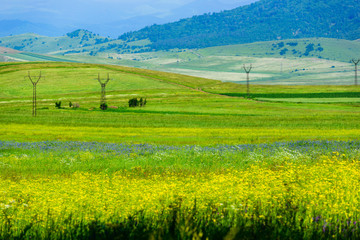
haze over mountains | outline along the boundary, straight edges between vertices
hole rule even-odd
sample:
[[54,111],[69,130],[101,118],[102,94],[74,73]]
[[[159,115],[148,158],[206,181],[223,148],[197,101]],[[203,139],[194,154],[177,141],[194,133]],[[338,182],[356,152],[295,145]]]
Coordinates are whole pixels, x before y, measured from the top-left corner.
[[62,36],[77,29],[86,29],[103,36],[110,36],[115,38],[122,34],[130,31],[134,31],[153,24],[162,24],[179,20],[179,19],[210,12],[217,12],[228,9],[232,9],[256,1],[256,0],[176,0],[169,1],[159,0],[148,1],[142,0],[125,1],[121,0],[114,1],[110,0],[91,0],[87,1],[77,0],[64,0],[60,1],[54,0],[27,0],[26,2],[18,0],[3,2],[0,11],[0,37],[29,33],[35,33],[41,35],[56,37]]
[[[176,49],[198,49],[216,46],[223,46],[256,42],[274,41],[267,44],[261,44],[251,53],[246,51],[246,55],[255,54],[284,57],[290,55],[294,57],[322,57],[346,61],[350,56],[341,56],[341,52],[351,52],[351,58],[357,56],[353,49],[358,49],[359,41],[352,41],[360,38],[360,7],[359,0],[261,0],[245,6],[217,13],[201,15],[166,24],[148,26],[138,31],[128,32],[122,35],[117,39],[102,36],[86,30],[77,30],[60,37],[50,37],[33,34],[25,34],[0,38],[0,46],[33,53],[67,55],[98,56],[109,58],[123,59],[122,54],[131,54]],[[296,42],[280,42],[285,39],[319,38],[320,37],[351,40],[342,42],[341,46],[337,46],[336,42],[319,40],[309,41],[303,41],[304,46]],[[337,56],[331,53],[331,46],[335,46]],[[187,9],[191,4],[181,6]],[[214,2],[225,0],[214,0]],[[137,59],[135,56],[130,59]]]

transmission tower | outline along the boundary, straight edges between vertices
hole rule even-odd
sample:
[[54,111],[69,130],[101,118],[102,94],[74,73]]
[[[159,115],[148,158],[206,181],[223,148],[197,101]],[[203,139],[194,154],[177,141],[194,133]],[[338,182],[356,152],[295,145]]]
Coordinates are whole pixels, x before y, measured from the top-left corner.
[[31,76],[29,71],[28,73],[28,76],[25,76],[25,78],[28,78],[31,82],[33,86],[33,106],[32,104],[33,108],[32,114],[35,118],[36,116],[37,99],[36,92],[36,87],[39,81],[42,77],[41,74],[41,70],[39,76]]
[[249,67],[246,67],[245,65],[245,63],[243,67],[247,75],[247,96],[250,97],[250,92],[249,79],[249,75],[251,71],[252,67],[252,65],[251,63]]
[[101,92],[100,107],[102,110],[106,110],[107,109],[106,100],[106,93],[105,89],[108,82],[110,81],[109,74],[107,74],[107,78],[104,83],[103,81],[102,83],[100,76],[100,72],[98,75],[98,82],[100,83],[101,87]]
[[357,73],[358,69],[357,67],[359,62],[360,62],[360,59],[352,59],[352,61],[355,65],[355,86],[359,85],[358,84],[358,77]]

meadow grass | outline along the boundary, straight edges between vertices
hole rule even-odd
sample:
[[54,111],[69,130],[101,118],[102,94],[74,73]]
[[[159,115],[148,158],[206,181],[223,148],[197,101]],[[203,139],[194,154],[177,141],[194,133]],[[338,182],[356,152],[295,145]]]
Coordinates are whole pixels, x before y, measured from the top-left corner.
[[[206,145],[273,142],[278,141],[309,140],[353,140],[359,137],[358,104],[354,102],[360,91],[354,86],[330,86],[326,87],[316,86],[252,86],[252,95],[270,100],[285,97],[290,99],[297,98],[330,98],[335,102],[339,99],[349,99],[349,103],[323,104],[305,103],[307,104],[262,102],[242,98],[219,95],[244,96],[245,86],[167,73],[113,66],[67,63],[11,63],[0,66],[0,83],[2,90],[0,94],[0,106],[1,140],[33,141],[52,140],[91,141],[169,144],[173,145],[192,144]],[[24,79],[30,69],[35,76],[40,70],[45,77],[37,86],[38,103],[38,114],[36,118],[31,117],[32,87],[29,80]],[[96,79],[99,72],[104,78],[109,71],[112,79],[107,86],[107,100],[109,105],[119,107],[105,111],[99,110],[100,86]],[[148,104],[143,108],[130,108],[126,105],[131,97],[147,98]],[[80,108],[74,109],[68,107],[69,102],[79,103]],[[55,109],[55,103],[62,100],[63,109]]]
[[[0,233],[0,239],[227,239],[297,239],[358,238],[358,224],[360,217],[357,206],[360,200],[356,190],[359,186],[359,104],[351,101],[358,98],[359,89],[353,86],[252,86],[252,93],[269,101],[273,99],[348,99],[342,103],[318,103],[266,102],[244,98],[246,86],[167,73],[114,66],[67,63],[13,63],[0,65]],[[29,70],[35,75],[41,70],[45,77],[38,85],[38,117],[31,117],[32,85],[24,77]],[[112,78],[107,87],[108,105],[117,107],[103,111],[99,109],[100,88],[96,75],[106,76],[109,71]],[[126,103],[133,97],[146,97],[148,104],[141,108],[129,108]],[[67,105],[69,101],[79,103],[80,108],[71,108]],[[55,109],[55,101],[62,101],[63,108]]]

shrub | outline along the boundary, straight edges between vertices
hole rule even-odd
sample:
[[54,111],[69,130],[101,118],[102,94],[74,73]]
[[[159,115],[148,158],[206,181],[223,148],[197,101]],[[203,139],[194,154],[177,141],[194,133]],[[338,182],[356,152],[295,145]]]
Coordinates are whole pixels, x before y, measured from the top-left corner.
[[139,104],[139,100],[138,102],[137,98],[133,98],[128,101],[129,107],[137,107]]
[[108,107],[109,106],[105,103],[102,103],[100,106],[101,111],[102,110],[106,110]]
[[139,107],[137,106],[144,107],[147,103],[146,97],[145,99],[141,98],[140,99],[139,101],[137,98],[133,98],[128,101],[129,107]]
[[59,109],[61,108],[61,101],[57,102],[55,102],[55,107]]

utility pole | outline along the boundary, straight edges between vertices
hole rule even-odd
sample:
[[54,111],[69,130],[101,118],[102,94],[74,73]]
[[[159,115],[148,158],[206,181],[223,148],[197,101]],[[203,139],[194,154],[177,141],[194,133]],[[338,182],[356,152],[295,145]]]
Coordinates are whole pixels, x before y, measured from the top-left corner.
[[352,61],[355,65],[355,86],[359,85],[358,84],[358,74],[357,76],[358,67],[357,66],[360,61],[360,59],[352,59]]
[[252,67],[252,64],[250,64],[250,67],[247,67],[246,68],[245,63],[243,67],[247,75],[247,96],[250,97],[250,92],[249,79],[249,75],[251,71]]
[[107,109],[106,100],[106,94],[105,90],[106,86],[110,79],[109,77],[109,73],[107,74],[107,78],[104,83],[103,81],[102,83],[100,76],[100,72],[98,75],[98,82],[100,83],[101,87],[101,92],[100,107],[102,110],[106,110]]
[[32,104],[33,108],[32,115],[34,117],[36,117],[37,98],[36,93],[36,87],[39,81],[42,77],[41,75],[41,71],[40,70],[40,74],[39,76],[35,76],[31,77],[29,70],[28,72],[28,76],[25,76],[25,78],[28,78],[31,82],[33,86],[33,106]]

